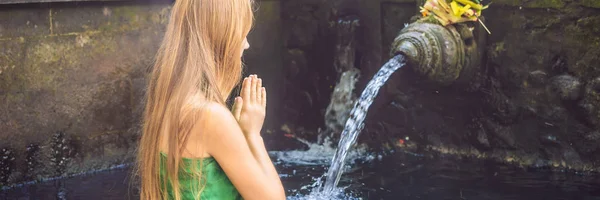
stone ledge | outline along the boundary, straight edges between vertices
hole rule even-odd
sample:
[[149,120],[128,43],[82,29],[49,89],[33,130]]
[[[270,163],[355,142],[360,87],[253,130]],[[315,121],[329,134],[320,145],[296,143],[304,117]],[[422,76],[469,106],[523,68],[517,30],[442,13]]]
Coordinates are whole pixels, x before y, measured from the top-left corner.
[[156,29],[164,29],[168,21],[170,6],[162,4],[152,4],[145,6],[130,5],[108,6],[99,6],[95,5],[78,7],[58,6],[55,8],[38,8],[20,7],[0,10],[0,40],[9,40],[13,38],[23,37],[27,38],[68,35],[77,35],[82,33],[117,32],[121,32],[151,28]]
[[564,0],[534,0],[526,2],[522,0],[495,0],[492,5],[503,5],[514,6],[518,6],[526,8],[562,8],[566,5],[566,1]]
[[414,3],[418,0],[381,0],[382,5],[384,3]]
[[17,8],[8,10],[6,9],[0,10],[0,38],[7,37],[15,37],[24,36],[39,35],[50,34],[49,15],[49,9],[42,8],[32,9],[23,9]]
[[112,31],[138,29],[145,27],[162,26],[167,25],[170,7],[163,5],[151,5],[142,7],[134,5],[125,5],[121,6],[94,6],[71,8],[62,8],[52,9],[51,17],[53,34],[61,34],[75,32],[82,32],[94,30],[101,31]]
[[[563,8],[568,0],[533,0],[529,1],[517,0],[495,0],[492,5],[501,5],[516,6],[520,6],[526,8]],[[600,7],[600,1],[594,0],[583,0],[583,5],[590,7],[596,7],[596,8]],[[417,0],[381,0],[381,3],[413,3],[417,2]]]

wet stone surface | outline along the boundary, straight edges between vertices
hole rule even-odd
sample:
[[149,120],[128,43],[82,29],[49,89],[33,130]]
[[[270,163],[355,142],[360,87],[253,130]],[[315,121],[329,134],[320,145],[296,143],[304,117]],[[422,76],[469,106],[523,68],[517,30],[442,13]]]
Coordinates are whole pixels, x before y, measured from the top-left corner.
[[15,156],[13,150],[5,148],[4,148],[0,150],[0,183],[3,185],[7,183],[10,177],[11,173],[14,169],[15,165]]

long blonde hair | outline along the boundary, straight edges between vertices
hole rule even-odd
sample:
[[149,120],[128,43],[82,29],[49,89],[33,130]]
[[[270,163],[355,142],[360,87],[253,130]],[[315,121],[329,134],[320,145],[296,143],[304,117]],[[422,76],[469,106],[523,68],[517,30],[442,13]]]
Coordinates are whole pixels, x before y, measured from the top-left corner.
[[[214,102],[224,105],[226,100],[241,78],[242,74],[242,66],[241,57],[244,40],[251,29],[253,19],[252,0],[176,0],[172,8],[169,22],[148,85],[145,108],[143,130],[139,146],[137,170],[140,177],[141,185],[140,198],[146,200],[167,199],[167,184],[172,190],[172,196],[177,200],[181,199],[179,178],[178,174],[181,168],[182,154],[192,127],[198,121],[201,106],[189,106],[194,97],[200,97],[201,102]],[[160,170],[160,134],[168,134],[168,143],[166,169],[166,176],[161,179]],[[197,171],[196,175],[198,181],[202,180],[201,173]],[[162,179],[166,184],[160,184]],[[198,195],[202,189],[198,188]]]

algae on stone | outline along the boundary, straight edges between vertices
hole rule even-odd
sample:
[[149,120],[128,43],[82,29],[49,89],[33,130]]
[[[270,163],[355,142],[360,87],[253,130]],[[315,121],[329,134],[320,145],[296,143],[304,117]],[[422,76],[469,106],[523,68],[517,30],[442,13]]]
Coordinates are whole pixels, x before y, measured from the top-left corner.
[[561,8],[565,6],[566,4],[564,0],[534,0],[525,4],[525,7],[534,8]]
[[581,0],[581,4],[584,6],[594,8],[600,8],[600,0]]
[[[563,8],[566,4],[565,0],[533,0],[529,1],[521,0],[497,0],[493,1],[494,6],[495,5],[521,6],[527,8]],[[591,0],[589,1],[593,1],[595,0]]]

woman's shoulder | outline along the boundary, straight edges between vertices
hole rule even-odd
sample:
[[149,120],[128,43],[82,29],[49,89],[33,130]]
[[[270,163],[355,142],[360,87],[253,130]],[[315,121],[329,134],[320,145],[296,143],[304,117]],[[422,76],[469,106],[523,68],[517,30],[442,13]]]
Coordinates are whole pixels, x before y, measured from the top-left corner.
[[230,110],[225,106],[221,104],[215,102],[211,102],[206,104],[202,112],[202,116],[206,116],[206,120],[210,122],[216,123],[225,122],[236,122],[234,117]]
[[224,135],[231,133],[231,131],[227,131],[233,126],[237,126],[237,122],[229,110],[223,105],[216,103],[206,103],[201,107],[190,109],[189,114],[196,117],[188,118],[194,120],[184,120],[190,123],[191,128],[186,147],[187,151],[189,151],[192,157],[208,157],[206,153],[215,150],[209,148],[215,148],[211,144],[218,140],[222,139]]
[[205,103],[200,109],[193,109],[194,114],[193,115],[197,116],[196,121],[194,126],[195,132],[201,132],[208,135],[213,134],[223,134],[218,130],[223,130],[223,126],[228,126],[237,125],[237,122],[234,117],[230,110],[225,106],[221,104],[214,102]]
[[213,119],[217,116],[221,118],[227,119],[229,117],[234,117],[226,106],[220,103],[210,101],[206,101],[202,98],[198,97],[191,97],[185,104],[182,109],[183,111],[183,116],[181,117],[188,118],[191,116],[191,120],[209,120]]

